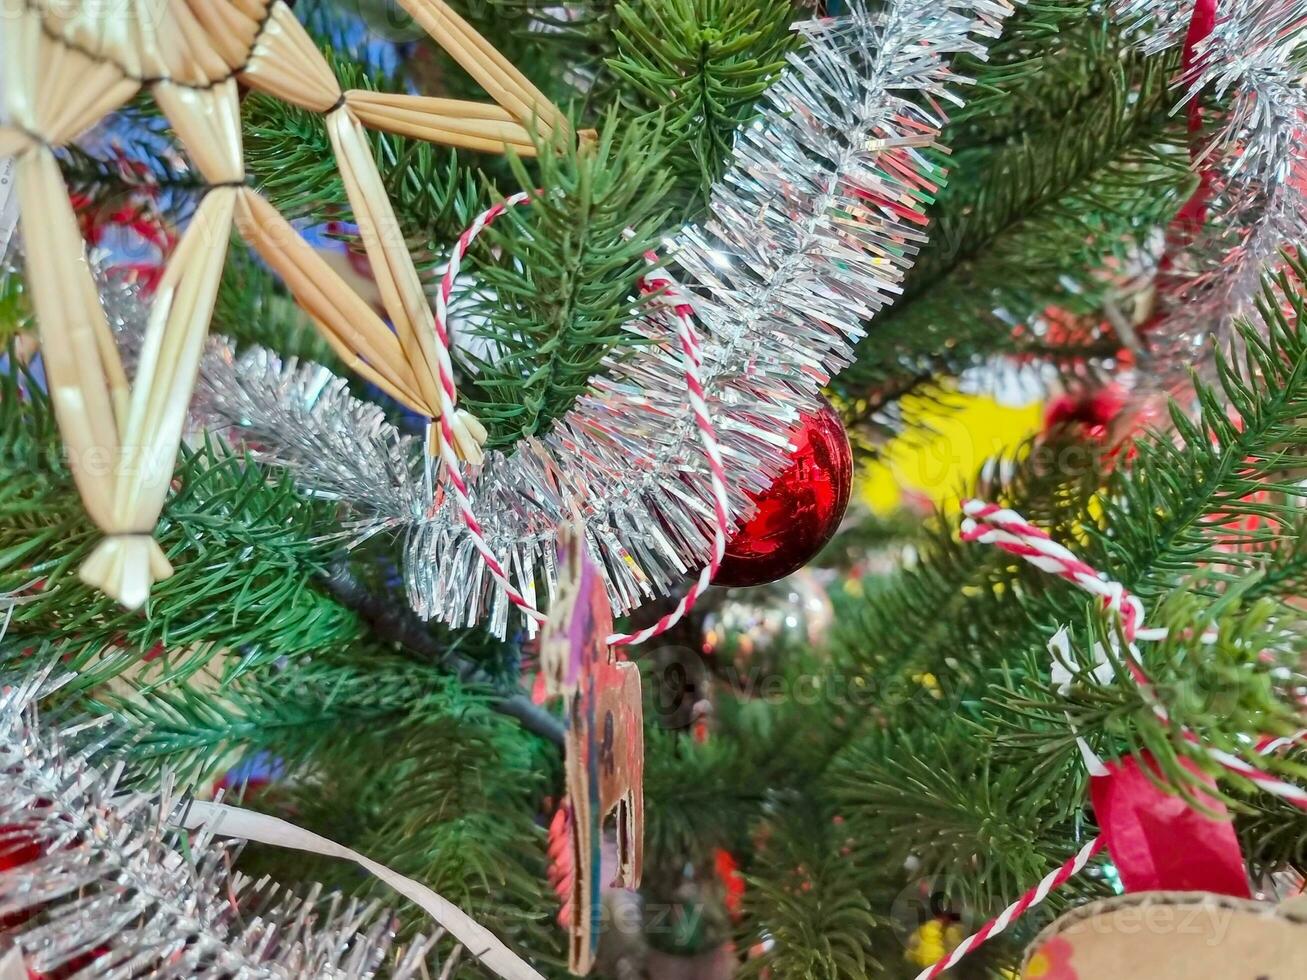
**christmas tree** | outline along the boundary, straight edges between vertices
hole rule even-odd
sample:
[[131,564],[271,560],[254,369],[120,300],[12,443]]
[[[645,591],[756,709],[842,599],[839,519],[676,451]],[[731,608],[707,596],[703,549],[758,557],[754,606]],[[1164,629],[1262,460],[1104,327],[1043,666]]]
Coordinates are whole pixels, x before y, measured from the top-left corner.
[[[1087,950],[1056,919],[1160,890],[1271,907],[1301,890],[1307,869],[1307,756],[1302,749],[1307,433],[1307,115],[1302,4],[1293,0],[866,0],[812,7],[782,0],[623,0],[614,4],[471,0],[181,0],[128,10],[14,1],[0,23],[0,729],[0,977],[182,976],[1047,977]],[[1301,935],[1258,947],[1292,974]]]

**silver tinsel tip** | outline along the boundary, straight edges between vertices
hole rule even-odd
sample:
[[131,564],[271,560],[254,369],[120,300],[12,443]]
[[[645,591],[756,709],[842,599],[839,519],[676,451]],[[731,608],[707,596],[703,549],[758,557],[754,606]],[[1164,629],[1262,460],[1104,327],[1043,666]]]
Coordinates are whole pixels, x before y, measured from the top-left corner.
[[[1192,369],[1211,371],[1211,350],[1229,340],[1234,320],[1252,315],[1264,273],[1279,267],[1281,250],[1302,243],[1307,235],[1307,99],[1300,51],[1307,36],[1307,0],[1221,0],[1210,33],[1194,46],[1192,64],[1177,82],[1183,93],[1176,110],[1196,99],[1215,97],[1220,103],[1207,112],[1213,131],[1194,163],[1204,175],[1207,210],[1202,227],[1170,260],[1158,300],[1160,316],[1148,326],[1149,379],[1169,389],[1185,389]],[[1184,44],[1195,10],[1192,0],[1117,0],[1113,10],[1142,51],[1156,53]]]
[[[765,95],[761,120],[738,133],[732,166],[714,188],[708,223],[683,230],[667,246],[684,285],[694,293],[708,408],[717,427],[736,520],[751,513],[749,494],[765,489],[788,461],[788,432],[831,375],[848,364],[867,321],[893,302],[925,236],[925,209],[945,176],[931,153],[945,119],[942,104],[961,102],[953,65],[961,52],[981,57],[1013,7],[1007,0],[898,0],[797,26],[807,43]],[[524,440],[510,453],[493,453],[470,477],[473,507],[491,545],[526,598],[542,605],[553,592],[555,535],[561,519],[579,505],[586,523],[589,544],[619,614],[670,591],[707,560],[712,531],[711,485],[693,424],[673,326],[655,311],[628,326],[654,343],[611,365],[544,438]],[[268,459],[291,467],[306,491],[349,503],[363,518],[359,530],[402,529],[405,539],[405,577],[412,606],[422,615],[458,626],[484,623],[501,636],[509,627],[511,607],[467,537],[451,500],[426,515],[432,496],[417,446],[317,366],[284,364],[263,350],[236,358],[220,343],[202,367],[205,403],[215,423],[237,425]]]
[[264,980],[357,980],[382,975],[400,980],[426,975],[432,940],[419,939],[406,948],[395,945],[395,919],[375,903],[322,895],[319,887],[299,896],[268,880],[254,881],[232,871],[234,849],[204,830],[186,836],[169,830],[171,816],[183,805],[166,778],[158,791],[145,793],[123,784],[121,767],[102,769],[93,756],[107,736],[96,723],[44,728],[37,717],[36,700],[50,686],[40,675],[11,681],[0,689],[0,958],[16,947],[29,971],[110,980],[173,978]]

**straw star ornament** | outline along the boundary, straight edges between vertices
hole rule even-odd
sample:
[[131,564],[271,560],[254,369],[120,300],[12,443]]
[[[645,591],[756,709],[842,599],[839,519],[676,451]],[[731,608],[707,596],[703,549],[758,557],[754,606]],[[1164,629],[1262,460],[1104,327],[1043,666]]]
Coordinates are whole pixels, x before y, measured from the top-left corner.
[[[280,277],[335,351],[352,370],[419,414],[435,420],[441,414],[432,312],[366,141],[365,127],[469,149],[533,154],[538,141],[573,138],[567,119],[519,71],[441,0],[400,0],[407,11],[493,98],[494,104],[342,89],[321,54],[283,0],[136,0],[106,5],[87,0],[0,0],[0,92],[0,157],[13,156],[27,266],[53,404],[81,499],[105,537],[80,568],[83,580],[133,609],[144,604],[153,584],[173,572],[153,533],[167,491],[233,225]],[[101,305],[55,152],[147,87],[207,186],[202,200],[168,264],[151,307],[135,377],[129,380]],[[242,157],[238,87],[242,85],[323,114],[345,188],[389,324],[374,312],[263,197],[248,185]],[[476,419],[459,409],[450,421],[456,453],[478,463],[486,432]]]

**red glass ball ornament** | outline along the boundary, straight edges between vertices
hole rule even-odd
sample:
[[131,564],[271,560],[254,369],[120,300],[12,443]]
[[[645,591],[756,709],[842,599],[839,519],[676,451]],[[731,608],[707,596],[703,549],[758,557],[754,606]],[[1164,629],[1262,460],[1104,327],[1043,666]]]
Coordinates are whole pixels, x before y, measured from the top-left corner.
[[826,402],[819,408],[801,416],[797,427],[789,436],[795,448],[790,462],[768,489],[751,497],[757,508],[752,517],[742,525],[728,544],[722,565],[712,583],[732,587],[761,585],[785,577],[807,564],[833,536],[843,517],[850,498],[853,472],[852,451],[843,425],[835,410]]

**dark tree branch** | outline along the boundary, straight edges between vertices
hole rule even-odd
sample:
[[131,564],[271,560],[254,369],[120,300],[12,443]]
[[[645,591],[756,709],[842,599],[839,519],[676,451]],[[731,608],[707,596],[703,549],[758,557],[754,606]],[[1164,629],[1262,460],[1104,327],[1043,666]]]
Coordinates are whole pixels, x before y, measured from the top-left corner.
[[508,692],[499,688],[483,670],[470,660],[442,648],[419,617],[406,606],[399,606],[385,597],[373,593],[359,582],[343,561],[334,564],[322,580],[327,592],[367,622],[379,638],[398,644],[415,656],[438,663],[448,669],[466,684],[489,688],[495,696],[492,705],[495,710],[517,720],[527,730],[560,745],[564,742],[565,728],[560,721],[519,692]]

